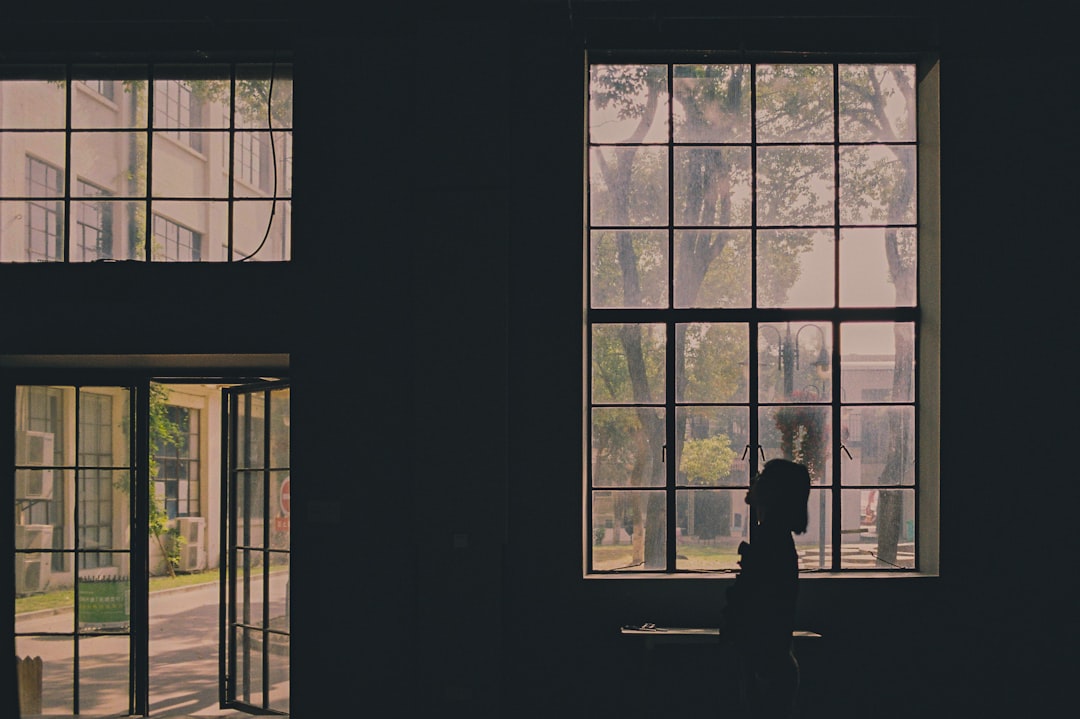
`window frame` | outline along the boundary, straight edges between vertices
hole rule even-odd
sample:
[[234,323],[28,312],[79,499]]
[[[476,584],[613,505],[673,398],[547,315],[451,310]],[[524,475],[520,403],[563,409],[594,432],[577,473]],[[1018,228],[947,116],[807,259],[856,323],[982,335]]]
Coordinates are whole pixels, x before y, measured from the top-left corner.
[[[671,305],[674,290],[669,288],[668,316],[682,318],[666,320],[668,380],[664,407],[667,411],[665,448],[674,446],[675,408],[681,405],[673,399],[673,329],[676,323],[706,320],[746,322],[750,330],[750,359],[756,356],[757,333],[751,329],[759,323],[799,322],[831,316],[827,326],[832,327],[831,366],[833,397],[828,405],[835,421],[845,406],[839,395],[840,375],[836,330],[842,322],[890,319],[914,323],[913,409],[916,434],[914,498],[916,556],[910,568],[875,567],[866,569],[841,566],[840,522],[832,530],[832,558],[827,567],[804,572],[803,576],[890,576],[935,575],[939,574],[940,354],[940,281],[939,64],[935,52],[850,53],[838,52],[791,53],[695,53],[664,51],[587,50],[584,65],[584,149],[583,354],[582,569],[584,578],[670,577],[732,574],[736,569],[699,570],[676,568],[677,496],[676,469],[664,466],[666,517],[666,566],[631,571],[593,568],[593,496],[599,490],[592,483],[591,411],[595,406],[592,395],[592,326],[619,321],[644,321],[650,310],[593,308],[591,299],[590,238],[592,233],[590,171],[592,143],[589,127],[591,66],[609,64],[661,64],[669,67],[680,64],[744,63],[911,64],[915,69],[916,176],[917,286],[913,308],[843,308],[836,300],[828,310],[754,308],[722,311],[679,309]],[[844,485],[836,461],[824,490],[834,493],[832,517],[839,517],[842,489],[859,485]],[[752,384],[747,408],[753,416],[761,405]],[[672,213],[667,218],[668,244],[677,223]],[[751,472],[760,468],[757,450],[750,458]],[[834,436],[832,458],[842,449],[840,438]],[[675,147],[669,127],[665,147]],[[668,178],[672,171],[669,158]]]
[[[0,154],[17,163],[21,154],[59,171],[59,189],[49,189],[47,201],[7,172],[8,186],[0,185],[0,208],[8,234],[0,238],[0,264],[125,261],[158,262],[151,248],[153,206],[165,207],[199,226],[194,231],[215,242],[204,246],[198,262],[290,262],[292,258],[292,178],[293,118],[293,61],[291,52],[270,53],[202,53],[17,57],[0,64],[0,93],[11,80],[11,92],[23,93],[18,81],[31,81],[26,92],[54,84],[58,95],[48,97],[49,113],[19,118],[0,128]],[[76,244],[79,227],[72,204],[93,200],[77,194],[81,181],[91,183],[110,197],[106,207],[113,211],[112,256],[82,260]],[[20,216],[30,205],[56,211],[49,217],[59,236],[47,239],[63,251],[31,254],[29,221]],[[242,139],[257,134],[258,178],[246,177],[238,163]],[[86,177],[81,165],[89,165],[87,149],[108,141],[128,147],[94,161],[100,177]],[[227,91],[219,97],[212,88],[204,98],[188,86],[196,80],[221,81]],[[182,167],[179,173],[159,165],[160,185],[155,180],[155,157],[161,162],[202,163],[205,167]],[[126,101],[118,87],[141,87],[139,100]],[[238,120],[245,113],[265,122],[257,130]],[[274,98],[273,118],[267,110],[267,82]],[[39,96],[23,95],[11,103],[35,103]],[[127,119],[135,102],[141,103],[138,119]],[[118,117],[103,121],[103,112],[115,112]],[[167,97],[166,107],[158,108],[156,100]],[[262,85],[245,94],[238,88]],[[52,149],[34,149],[47,141]],[[112,99],[101,90],[114,89]],[[118,173],[110,164],[123,165]]]

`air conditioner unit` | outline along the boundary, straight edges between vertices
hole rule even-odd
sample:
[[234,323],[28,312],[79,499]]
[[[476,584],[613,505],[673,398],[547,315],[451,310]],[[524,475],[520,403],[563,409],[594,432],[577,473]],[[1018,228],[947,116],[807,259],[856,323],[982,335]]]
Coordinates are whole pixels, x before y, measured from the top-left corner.
[[178,570],[187,572],[206,569],[206,558],[203,541],[205,521],[204,517],[179,517],[174,520],[176,524],[176,528],[184,539],[184,543],[180,550],[180,560]]
[[[29,466],[42,467],[53,464],[54,458],[54,437],[53,433],[34,431],[18,431],[16,439],[16,464],[20,466]],[[53,469],[20,469],[16,473],[15,499],[51,499],[53,495]]]
[[53,498],[53,470],[27,470],[17,470],[15,481],[15,500],[44,500]]
[[15,526],[15,549],[19,550],[34,549],[52,549],[53,526],[45,524],[23,524]]
[[[23,595],[46,591],[50,578],[52,554],[43,552],[29,553],[17,552],[15,558],[15,572],[16,594]],[[15,525],[15,549],[20,550],[37,550],[51,548],[52,544],[53,529],[52,525],[32,524],[30,525]]]
[[24,465],[43,466],[52,464],[54,459],[55,437],[53,433],[40,431],[20,430],[16,432],[16,465]]
[[15,586],[16,595],[24,595],[44,592],[49,586],[51,562],[51,555],[45,553],[27,554],[17,553],[15,565]]

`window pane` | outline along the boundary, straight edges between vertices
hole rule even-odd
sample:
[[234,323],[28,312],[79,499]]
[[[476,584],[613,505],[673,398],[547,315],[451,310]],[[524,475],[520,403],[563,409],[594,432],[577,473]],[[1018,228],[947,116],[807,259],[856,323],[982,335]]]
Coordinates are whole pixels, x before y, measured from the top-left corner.
[[645,569],[664,569],[666,561],[666,507],[665,492],[656,490],[611,491],[593,492],[593,563],[591,569],[595,571],[639,571]]
[[224,254],[213,255],[214,250],[227,242],[228,203],[224,201],[218,202],[181,201],[170,202],[160,201],[151,204],[152,217],[151,230],[152,253],[151,259],[158,262],[195,261],[205,261],[222,258]]
[[244,471],[237,473],[237,537],[236,541],[239,545],[247,547],[264,547],[264,503],[266,499],[262,471]]
[[833,137],[833,69],[828,65],[783,64],[779,65],[758,65],[757,70],[757,107],[757,138],[759,142],[807,142],[830,141]]
[[590,211],[592,224],[599,226],[653,226],[666,224],[668,220],[668,192],[667,149],[660,147],[597,147],[590,150]]
[[270,435],[270,460],[269,465],[274,468],[288,468],[290,464],[290,456],[291,392],[289,388],[271,390],[271,419],[269,427]]
[[681,402],[723,402],[744,401],[748,398],[746,371],[749,353],[747,324],[707,323],[676,324],[676,341],[681,360],[676,369],[676,401]]
[[100,575],[94,578],[79,578],[78,583],[79,590],[77,620],[79,632],[127,632],[130,624],[130,583],[126,577],[122,577],[117,573]]
[[[286,550],[290,547],[290,537],[289,510],[291,499],[291,481],[289,471],[285,470],[270,471],[269,479],[271,484],[270,491],[269,517],[270,527],[270,548]],[[272,554],[270,558],[281,558],[281,554]]]
[[894,142],[915,140],[915,65],[839,65],[840,142]]
[[590,70],[590,141],[594,143],[663,142],[667,139],[667,73],[665,65],[593,65]]
[[761,446],[765,459],[782,458],[801,463],[807,466],[813,485],[831,484],[831,460],[830,453],[832,433],[830,407],[823,405],[786,405],[784,406],[764,407],[759,410],[759,427],[761,434]]
[[591,303],[593,307],[666,307],[668,303],[668,235],[666,231],[646,230],[608,230],[591,232]]
[[842,490],[844,525],[841,568],[885,569],[892,568],[915,569],[914,547],[915,527],[915,490],[898,489],[880,490]]
[[831,545],[832,527],[832,490],[814,488],[811,492],[808,502],[808,525],[806,533],[793,535],[799,559],[799,569],[804,570],[813,570],[828,569],[832,567]]
[[[192,156],[192,142],[201,147],[210,147],[209,132],[187,131],[182,140],[169,132],[153,132],[153,157],[154,167],[152,187],[152,194],[157,197],[207,197],[224,198],[228,196],[228,185],[221,181],[217,173],[207,172],[206,162]],[[218,142],[224,141],[222,135],[213,135]]]
[[293,125],[293,81],[291,64],[284,63],[238,65],[236,69],[236,126],[245,126],[245,123],[253,123],[259,126],[271,126],[275,129],[291,129]]
[[834,221],[834,170],[833,149],[824,147],[786,147],[760,147],[757,154],[757,181],[758,185],[757,224],[762,225],[832,225]]
[[690,226],[718,226],[749,225],[751,220],[751,155],[748,147],[676,147],[674,151],[675,213],[675,224]]
[[0,115],[0,130],[11,129],[64,129],[66,122],[66,83],[64,68],[27,68],[27,74],[37,74],[37,79],[0,79],[0,94],[3,111]]
[[832,230],[789,229],[785,230],[759,230],[757,243],[758,307],[830,307],[834,305],[834,236]]
[[676,567],[681,570],[737,570],[739,565],[738,545],[749,538],[749,509],[744,500],[746,490],[680,490],[676,492],[678,519]]
[[592,486],[597,487],[662,486],[666,484],[664,457],[665,436],[664,429],[664,410],[659,408],[622,408],[608,407],[592,409],[592,445],[593,449]]
[[673,113],[675,118],[674,141],[678,143],[705,142],[709,143],[728,142],[747,142],[750,138],[750,117],[749,66],[744,64],[729,65],[675,65],[673,69]]
[[832,400],[831,385],[831,358],[832,348],[829,324],[787,322],[782,324],[763,324],[759,325],[758,350],[758,397],[760,402],[826,402]]
[[129,641],[127,636],[112,637],[86,637],[78,639],[80,656],[79,675],[79,702],[80,714],[91,716],[119,715],[126,714],[128,710],[129,672]]
[[87,129],[139,129],[147,127],[147,67],[140,66],[76,65],[72,67],[73,84],[71,122],[72,128]]
[[842,395],[847,402],[914,402],[914,326],[910,323],[846,323],[841,325],[841,371]]
[[663,324],[608,324],[594,326],[592,333],[592,385],[593,401],[598,404],[619,403],[662,403],[665,393],[666,371],[665,362],[666,332]]
[[71,251],[70,261],[75,262],[87,262],[106,259],[134,259],[132,237],[140,237],[145,216],[145,204],[140,202],[96,200],[92,201],[72,201],[71,208],[73,213]]
[[842,440],[846,453],[841,459],[842,481],[844,485],[900,485],[913,486],[915,481],[915,445],[914,438],[915,414],[913,406],[855,406],[842,409]]
[[840,148],[840,219],[846,224],[914,224],[916,220],[915,188],[916,184],[916,149],[911,146],[884,145]]
[[[15,637],[16,656],[24,658],[41,657],[42,692],[40,712],[43,715],[72,715],[74,710],[73,684],[74,680],[74,639],[69,637]],[[28,712],[27,708],[23,708],[23,716],[35,716]]]
[[749,230],[690,230],[674,232],[675,246],[675,307],[724,307],[733,308],[750,306],[751,282],[751,234]]
[[[72,132],[71,137],[72,169],[76,176],[97,187],[121,196],[139,196],[145,186],[146,170],[145,158],[138,148],[145,148],[145,134],[132,132]],[[74,188],[77,192],[80,186]]]
[[681,486],[720,486],[749,488],[749,464],[743,455],[748,445],[748,409],[744,407],[680,407],[676,411],[677,436],[681,439],[676,443],[678,473],[677,484]]
[[915,305],[916,281],[917,231],[913,228],[876,228],[872,229],[846,229],[841,232],[840,253],[840,305],[848,307],[909,307]]
[[238,201],[233,204],[233,238],[234,246],[232,260],[271,261],[282,261],[291,259],[291,200],[260,200],[242,202]]

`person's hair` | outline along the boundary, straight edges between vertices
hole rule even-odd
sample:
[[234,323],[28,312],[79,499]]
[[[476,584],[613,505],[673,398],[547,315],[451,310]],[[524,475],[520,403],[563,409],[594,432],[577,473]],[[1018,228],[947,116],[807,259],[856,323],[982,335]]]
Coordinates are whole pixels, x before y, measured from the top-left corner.
[[754,490],[767,511],[770,523],[774,518],[794,533],[801,534],[806,531],[808,523],[808,504],[811,481],[807,467],[802,464],[783,459],[772,459],[767,462],[755,481]]

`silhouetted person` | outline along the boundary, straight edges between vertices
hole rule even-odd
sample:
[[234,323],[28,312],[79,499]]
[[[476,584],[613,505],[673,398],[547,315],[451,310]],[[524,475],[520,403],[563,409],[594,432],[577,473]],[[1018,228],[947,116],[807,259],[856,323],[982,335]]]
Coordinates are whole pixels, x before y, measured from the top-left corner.
[[792,534],[805,532],[808,524],[807,504],[809,499],[810,477],[806,466],[787,460],[769,460],[751,484],[745,500],[753,509],[758,523],[750,544],[743,542],[739,547],[741,569],[733,586],[727,589],[723,636],[734,642],[739,661],[740,692],[748,714],[752,719],[793,717],[799,682],[799,669],[792,646],[798,588],[798,558]]

